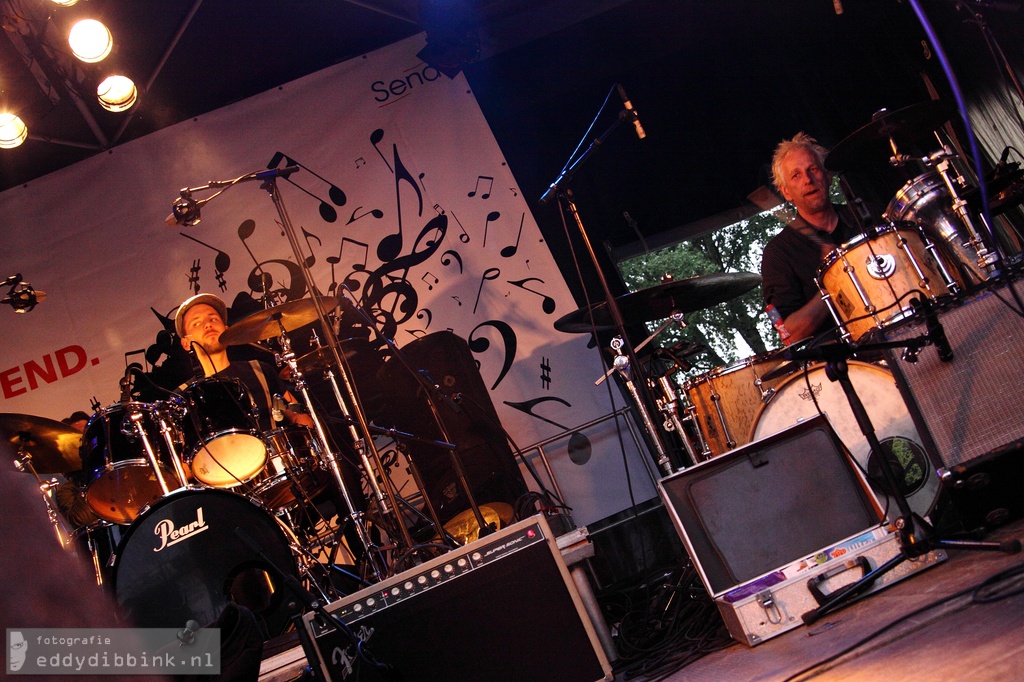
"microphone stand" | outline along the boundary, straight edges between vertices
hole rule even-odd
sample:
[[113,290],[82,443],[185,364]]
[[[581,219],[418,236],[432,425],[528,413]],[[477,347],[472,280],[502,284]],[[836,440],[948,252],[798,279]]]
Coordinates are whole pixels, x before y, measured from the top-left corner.
[[904,341],[862,344],[855,348],[841,343],[826,344],[817,347],[788,349],[783,355],[786,359],[801,361],[822,361],[826,363],[825,372],[830,381],[839,382],[845,393],[851,409],[861,430],[878,462],[890,496],[895,499],[900,515],[894,522],[898,535],[900,552],[856,581],[837,590],[816,608],[802,615],[804,625],[811,625],[825,615],[840,608],[869,588],[882,575],[892,570],[906,560],[923,556],[933,549],[945,548],[984,551],[999,551],[1012,554],[1021,551],[1021,541],[988,542],[953,540],[938,537],[931,525],[913,511],[883,450],[870,419],[849,377],[847,359],[855,352],[878,350],[888,348],[905,347],[914,354],[924,345],[935,343],[931,330],[929,334]]
[[[567,186],[577,171],[617,128],[626,120],[637,115],[625,109],[611,126],[586,149],[576,160],[569,163],[539,200],[540,205],[546,205],[553,197],[557,197],[563,210],[570,213],[579,231],[601,286],[606,306],[621,344],[616,350],[616,363],[614,368],[630,381],[630,392],[635,395],[641,419],[656,453],[656,462],[666,476],[685,467],[673,450],[668,448],[650,416],[649,405],[654,405],[647,378],[642,375],[642,366],[626,333],[624,320],[576,206],[571,188]],[[641,376],[641,381],[632,381],[626,365],[636,369]]]
[[[335,366],[346,376],[351,376],[351,371],[343,355],[338,351],[340,344],[333,327],[326,315],[322,299],[304,255],[299,241],[277,185],[277,178],[286,178],[300,169],[297,165],[261,170],[227,181],[212,181],[203,186],[181,189],[181,200],[174,203],[172,218],[177,218],[187,225],[193,225],[199,222],[199,208],[231,187],[241,182],[256,180],[261,181],[261,188],[268,192],[278,213],[282,230],[288,240],[312,303],[324,337]],[[368,421],[354,387],[349,381],[344,381],[351,394],[353,412],[364,438],[363,444],[378,457],[370,432]],[[338,455],[329,451],[329,444],[324,442],[325,449],[334,484],[344,495],[346,490],[338,462]],[[354,525],[369,557],[372,553],[370,540],[365,528],[358,521]],[[219,187],[219,191],[207,198],[197,202],[191,199],[191,193]],[[378,581],[382,579],[386,571],[384,566],[379,566],[371,560],[371,567]],[[349,517],[357,521],[360,516],[347,498]],[[406,530],[404,540],[411,546],[412,542]]]

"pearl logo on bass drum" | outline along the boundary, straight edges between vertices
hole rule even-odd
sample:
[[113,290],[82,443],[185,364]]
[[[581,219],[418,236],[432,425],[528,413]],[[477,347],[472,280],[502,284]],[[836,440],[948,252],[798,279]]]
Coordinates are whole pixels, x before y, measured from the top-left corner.
[[190,538],[208,529],[203,514],[203,507],[198,507],[196,511],[196,520],[175,529],[171,520],[165,519],[158,522],[154,529],[154,534],[160,538],[160,545],[152,551],[159,552],[168,547]]

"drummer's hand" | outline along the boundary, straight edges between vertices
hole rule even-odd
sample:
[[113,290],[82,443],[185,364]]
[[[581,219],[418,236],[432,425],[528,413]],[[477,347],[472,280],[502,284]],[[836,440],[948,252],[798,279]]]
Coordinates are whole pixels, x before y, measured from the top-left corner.
[[291,411],[286,411],[285,414],[286,419],[292,424],[298,426],[303,426],[312,428],[314,425],[313,421],[310,415]]

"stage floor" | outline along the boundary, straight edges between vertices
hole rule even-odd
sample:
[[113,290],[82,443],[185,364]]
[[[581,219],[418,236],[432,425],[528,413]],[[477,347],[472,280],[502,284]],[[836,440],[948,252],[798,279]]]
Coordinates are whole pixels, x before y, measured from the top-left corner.
[[[752,648],[738,643],[706,656],[666,676],[629,678],[638,682],[689,682],[822,680],[835,681],[969,680],[976,682],[1024,679],[1024,555],[949,549],[947,561],[913,575],[822,618],[811,627],[801,626]],[[306,662],[299,647],[264,661],[260,681],[296,680]],[[994,531],[986,540],[1024,540],[1024,519]],[[626,682],[627,678],[619,673],[615,682]]]
[[[1002,681],[1024,678],[1024,554],[948,550],[948,561],[918,573],[827,616],[810,627],[802,626],[752,648],[738,643],[700,659],[666,677],[657,678],[669,682],[689,682],[734,680],[774,682],[793,680],[883,680],[887,682],[906,680],[941,680]],[[1024,539],[1024,519],[993,532],[986,540]],[[989,581],[993,583],[983,591],[978,590]]]

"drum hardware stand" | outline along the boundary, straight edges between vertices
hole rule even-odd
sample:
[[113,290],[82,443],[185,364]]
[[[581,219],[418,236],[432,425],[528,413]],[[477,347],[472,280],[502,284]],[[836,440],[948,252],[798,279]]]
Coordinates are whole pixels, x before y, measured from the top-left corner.
[[673,472],[672,465],[661,437],[660,433],[654,424],[643,397],[638,389],[638,385],[643,385],[647,381],[634,382],[633,377],[632,366],[629,355],[625,354],[622,349],[626,344],[622,337],[615,337],[610,341],[610,346],[615,355],[612,362],[613,370],[618,372],[638,409],[638,413],[645,428],[651,438],[651,443],[656,452],[655,462],[667,476]]
[[[394,489],[385,482],[385,491],[381,490],[375,472],[384,470],[383,465],[375,448],[371,450],[374,460],[372,464],[368,454],[365,439],[361,437],[346,402],[343,398],[333,367],[329,367],[325,370],[325,375],[332,389],[336,401],[348,427],[353,446],[359,457],[370,484],[374,497],[377,502],[379,512],[383,515],[390,515],[397,509]],[[350,397],[355,394],[349,376],[343,373],[341,378]],[[400,518],[396,517],[396,521],[402,528],[403,539],[410,547],[413,542]],[[320,340],[314,330],[313,337],[314,343],[318,349],[322,348]]]
[[[557,196],[561,209],[570,213],[585,246],[595,273],[601,286],[603,296],[619,342],[614,368],[619,370],[620,376],[627,376],[630,365],[638,370],[642,367],[637,358],[635,349],[628,343],[624,319],[578,211],[571,188],[567,186],[579,169],[616,129],[627,120],[639,123],[635,110],[630,109],[622,111],[612,124],[575,159],[571,157],[559,175],[539,200],[538,204],[545,205]],[[656,463],[666,475],[685,468],[682,462],[672,462],[660,432],[654,425],[646,406],[655,404],[650,393],[647,379],[631,383],[628,388],[637,403],[642,420],[656,454]]]
[[[314,424],[317,436],[323,447],[324,458],[332,475],[333,481],[347,508],[348,518],[352,523],[363,546],[371,569],[379,582],[387,574],[386,566],[379,565],[372,550],[372,542],[365,526],[362,513],[355,506],[342,476],[338,460],[339,455],[331,447],[331,441],[315,408],[306,382],[291,346],[287,332],[278,320],[280,328],[279,342],[282,348],[281,361],[290,368],[295,387],[301,394],[310,416]],[[344,527],[339,523],[339,529]]]
[[980,551],[997,551],[1013,554],[1021,551],[1021,541],[989,542],[954,540],[939,537],[930,524],[912,510],[906,497],[877,437],[869,416],[854,387],[848,373],[847,360],[854,352],[903,347],[915,353],[925,345],[933,344],[939,347],[941,343],[930,327],[929,334],[902,341],[865,344],[855,347],[840,343],[826,344],[817,347],[787,350],[784,356],[791,360],[822,361],[826,362],[826,375],[831,381],[840,383],[859,426],[870,447],[871,455],[876,457],[887,488],[886,493],[896,500],[900,515],[893,521],[898,533],[900,552],[856,581],[838,589],[816,608],[802,615],[804,625],[811,625],[827,614],[841,607],[867,589],[881,576],[894,569],[905,560],[914,560],[935,549],[970,549]]
[[62,549],[66,549],[71,541],[70,535],[54,501],[54,492],[59,485],[57,479],[43,480],[36,471],[32,463],[32,455],[26,450],[29,440],[29,434],[21,433],[17,452],[18,456],[14,459],[14,465],[19,471],[31,473],[36,480],[45,506],[49,520],[56,534],[59,545]]
[[[464,467],[456,445],[452,444],[450,436],[438,409],[439,400],[448,402],[454,411],[462,411],[451,399],[440,391],[440,386],[431,380],[426,371],[416,367],[405,353],[389,338],[379,331],[374,321],[354,300],[354,294],[343,283],[338,289],[345,292],[350,296],[341,296],[340,299],[365,320],[374,333],[387,345],[393,357],[400,362],[422,387],[434,420],[442,439],[441,441],[430,441],[430,444],[445,449],[448,453],[459,484],[466,497],[479,528],[479,538],[497,531],[494,524],[488,524],[482,514],[467,479]],[[435,509],[427,494],[413,457],[406,453],[406,457],[416,484],[423,494],[424,503],[431,517],[438,536],[454,548],[459,545],[445,530]],[[409,534],[402,523],[403,532]]]

